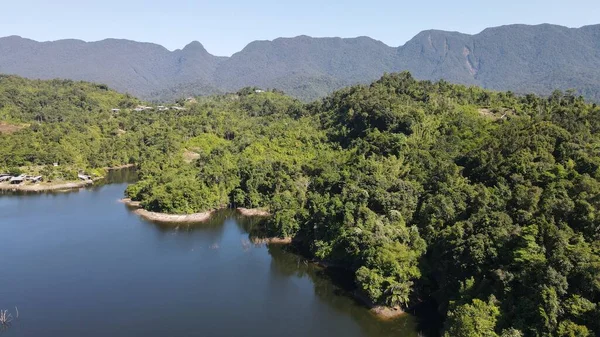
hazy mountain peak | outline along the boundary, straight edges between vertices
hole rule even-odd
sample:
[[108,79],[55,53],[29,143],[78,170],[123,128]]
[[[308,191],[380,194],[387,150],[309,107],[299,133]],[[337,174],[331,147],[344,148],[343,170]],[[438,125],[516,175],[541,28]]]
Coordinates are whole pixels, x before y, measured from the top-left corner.
[[209,54],[208,53],[208,52],[204,47],[199,41],[192,41],[183,48],[183,51],[186,52],[205,53]]
[[24,38],[18,35],[11,35],[4,37],[0,37],[0,39],[13,40],[17,40],[24,39]]

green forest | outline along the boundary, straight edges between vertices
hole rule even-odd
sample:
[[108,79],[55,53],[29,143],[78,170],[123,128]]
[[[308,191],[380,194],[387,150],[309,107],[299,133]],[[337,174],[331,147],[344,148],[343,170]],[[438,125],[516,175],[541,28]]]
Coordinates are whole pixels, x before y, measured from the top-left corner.
[[176,214],[194,213],[225,207],[267,208],[272,215],[264,223],[269,236],[292,237],[294,246],[314,259],[351,271],[357,288],[375,304],[409,308],[426,301],[433,302],[444,321],[441,336],[600,336],[600,108],[571,92],[555,92],[549,97],[498,92],[440,82],[417,81],[407,72],[385,75],[373,84],[348,87],[312,103],[303,103],[280,92],[245,88],[236,93],[178,101],[175,105],[180,109],[133,111],[140,103],[136,98],[114,92],[103,85],[69,81],[31,81],[12,76],[0,76],[0,123],[12,131],[0,131],[0,171],[13,171],[31,165],[47,167],[48,175],[70,176],[74,170],[90,170],[135,162],[140,179],[124,192],[148,210]]

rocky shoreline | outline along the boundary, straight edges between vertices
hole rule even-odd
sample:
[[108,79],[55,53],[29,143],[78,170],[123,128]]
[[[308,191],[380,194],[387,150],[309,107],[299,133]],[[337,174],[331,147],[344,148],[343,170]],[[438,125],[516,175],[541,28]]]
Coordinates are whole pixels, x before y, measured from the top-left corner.
[[401,310],[400,308],[396,308],[383,306],[375,306],[370,309],[370,312],[376,316],[378,318],[384,320],[390,320],[398,318],[404,315],[405,315],[405,311]]
[[140,202],[134,201],[128,198],[125,198],[120,200],[124,204],[135,209],[134,213],[138,215],[147,220],[160,222],[167,223],[196,223],[208,221],[211,217],[214,211],[210,211],[199,213],[181,215],[161,213],[148,211],[140,207]]
[[[208,221],[216,210],[212,210],[200,213],[186,214],[172,214],[148,211],[142,208],[139,201],[134,201],[129,198],[124,198],[118,201],[136,210],[133,212],[147,220],[168,223],[199,223]],[[271,215],[269,212],[261,208],[252,209],[240,208],[235,209],[243,216],[256,217],[266,217]],[[256,238],[254,243],[265,243],[286,244],[291,243],[291,238]]]
[[290,237],[281,238],[277,237],[265,238],[253,237],[251,240],[253,244],[277,244],[284,245],[291,244],[292,242],[292,238]]
[[271,215],[270,212],[265,209],[261,208],[247,209],[249,208],[237,208],[236,210],[241,214],[245,216],[267,217]]

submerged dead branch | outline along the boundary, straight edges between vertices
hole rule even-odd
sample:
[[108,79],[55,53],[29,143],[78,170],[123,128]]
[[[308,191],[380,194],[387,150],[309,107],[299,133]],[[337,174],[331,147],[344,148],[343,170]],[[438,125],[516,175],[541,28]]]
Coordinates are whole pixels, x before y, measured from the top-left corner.
[[8,310],[0,310],[0,331],[5,329],[9,327],[14,320],[19,318],[19,312],[17,307],[15,307],[15,315],[17,316],[13,316]]
[[7,325],[11,323],[13,319],[12,314],[7,311],[9,310],[0,310],[0,324],[3,325]]

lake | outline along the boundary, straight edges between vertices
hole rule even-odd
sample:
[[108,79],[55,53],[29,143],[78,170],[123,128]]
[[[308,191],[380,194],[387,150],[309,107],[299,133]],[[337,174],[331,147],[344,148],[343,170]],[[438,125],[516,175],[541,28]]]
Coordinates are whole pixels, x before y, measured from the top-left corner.
[[146,336],[417,336],[416,320],[409,314],[393,321],[381,321],[357,303],[329,278],[323,270],[280,246],[250,244],[248,231],[257,224],[255,220],[244,218],[231,211],[221,211],[208,223],[190,226],[165,226],[144,221],[119,202],[129,177],[122,173],[113,173],[110,184],[68,193],[25,195],[0,195],[0,309],[19,310],[20,316],[10,327],[1,332],[2,336]]

